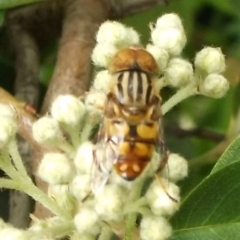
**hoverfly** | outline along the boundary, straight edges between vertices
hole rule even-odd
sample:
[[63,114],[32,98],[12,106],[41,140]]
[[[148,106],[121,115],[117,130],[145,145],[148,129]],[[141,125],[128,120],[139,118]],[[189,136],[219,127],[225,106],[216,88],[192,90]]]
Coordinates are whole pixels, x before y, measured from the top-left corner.
[[159,76],[160,71],[156,62],[152,55],[142,48],[130,47],[119,51],[113,58],[109,66],[108,70],[111,75],[111,79],[103,116],[102,124],[99,131],[97,144],[94,152],[95,172],[98,173],[93,175],[92,188],[94,192],[99,186],[104,185],[107,181],[110,173],[114,168],[116,173],[124,179],[130,181],[136,179],[144,170],[151,160],[155,148],[162,147],[163,158],[159,167],[159,171],[164,167],[167,162],[167,152],[164,146],[161,128],[161,101],[159,95],[159,89],[157,88],[156,81]]

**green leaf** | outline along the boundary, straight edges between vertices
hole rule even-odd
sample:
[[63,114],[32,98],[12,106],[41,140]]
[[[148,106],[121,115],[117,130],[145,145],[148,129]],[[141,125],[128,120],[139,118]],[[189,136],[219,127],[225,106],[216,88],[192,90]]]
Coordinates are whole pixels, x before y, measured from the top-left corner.
[[215,164],[214,168],[213,168],[211,173],[214,173],[222,168],[223,168],[227,166],[233,162],[240,161],[240,136],[234,140],[231,144],[225,151],[219,159],[217,163]]
[[47,0],[0,0],[0,9],[5,9],[19,6],[33,3],[36,2],[45,1]]
[[204,240],[209,239],[213,240],[217,239],[222,240],[228,239],[230,240],[239,239],[240,221],[240,206],[239,202],[240,196],[240,161],[229,163],[226,167],[220,169],[214,173],[210,175],[191,192],[183,202],[179,211],[171,220],[174,231],[172,239],[177,240],[183,239],[186,240]]

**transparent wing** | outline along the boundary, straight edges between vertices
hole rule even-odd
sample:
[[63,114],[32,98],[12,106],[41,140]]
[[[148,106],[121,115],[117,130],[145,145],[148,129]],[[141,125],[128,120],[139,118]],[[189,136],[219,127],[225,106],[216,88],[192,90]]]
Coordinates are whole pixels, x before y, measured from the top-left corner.
[[90,177],[91,185],[92,192],[95,194],[102,189],[103,186],[105,185],[109,178],[110,172],[110,168],[109,170],[107,166],[105,166],[107,161],[108,163],[108,158],[106,152],[104,148],[104,142],[98,142],[95,147],[94,153],[93,156],[93,163],[91,169]]

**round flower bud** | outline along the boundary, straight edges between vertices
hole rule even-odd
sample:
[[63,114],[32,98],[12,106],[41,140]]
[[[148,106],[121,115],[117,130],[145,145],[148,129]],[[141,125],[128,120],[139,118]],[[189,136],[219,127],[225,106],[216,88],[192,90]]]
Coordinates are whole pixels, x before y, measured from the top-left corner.
[[167,164],[161,173],[165,178],[170,180],[174,182],[176,182],[183,179],[184,178],[188,175],[188,164],[186,160],[182,157],[180,155],[171,153],[168,158],[168,160]]
[[208,75],[203,81],[199,83],[199,92],[204,95],[207,96],[214,98],[219,98],[223,97],[228,90],[229,88],[229,84],[226,78],[225,78],[221,75],[213,73],[213,74]]
[[106,94],[102,92],[92,91],[88,93],[85,98],[85,104],[88,106],[92,106],[98,109],[99,109],[103,110],[106,102],[107,98]]
[[48,153],[43,156],[43,158],[38,169],[38,176],[42,179],[50,184],[65,184],[70,182],[73,176],[74,172],[70,164],[69,160],[64,154],[56,153]]
[[27,233],[28,232],[26,232],[22,230],[11,227],[7,227],[3,229],[0,232],[0,239],[9,240],[23,240],[30,239],[27,237],[29,237]]
[[166,67],[169,59],[169,55],[167,51],[164,49],[162,49],[154,45],[149,44],[146,46],[146,50],[153,55],[153,56],[157,63],[160,70],[161,71],[163,71]]
[[51,113],[54,119],[65,125],[72,126],[70,127],[78,126],[81,119],[85,113],[85,105],[74,96],[72,95],[61,95],[56,98],[51,107]]
[[0,104],[0,118],[3,117],[8,117],[14,119],[16,119],[16,112],[14,112],[13,107],[12,109],[11,105],[7,104]]
[[81,201],[88,196],[91,191],[90,184],[90,175],[88,174],[82,174],[84,175],[79,175],[74,178],[71,184],[71,191],[74,196],[80,201]]
[[185,86],[190,83],[193,79],[193,70],[192,66],[188,61],[178,58],[175,58],[171,59],[165,71],[165,76],[166,80],[171,86],[179,88]]
[[170,54],[174,56],[179,55],[181,52],[186,43],[186,37],[184,31],[174,28],[162,29],[155,28],[151,33],[151,38],[154,45],[160,48],[162,48],[166,50]]
[[97,213],[89,208],[81,208],[80,212],[74,217],[74,223],[76,228],[79,233],[84,234],[89,233],[87,234],[92,234],[96,235],[100,232],[99,219]]
[[58,203],[58,205],[64,209],[69,212],[74,213],[76,205],[75,199],[72,194],[71,194],[69,185],[65,184],[60,184],[62,185],[50,185],[48,189],[48,196]]
[[125,42],[125,46],[123,45],[122,47],[128,47],[134,45],[139,45],[140,43],[140,38],[138,33],[132,28],[128,27],[127,30],[127,36],[125,40],[126,44]]
[[121,220],[123,216],[123,199],[125,194],[121,188],[115,185],[111,184],[107,185],[105,185],[103,189],[96,194],[96,199],[95,210],[101,218],[102,219],[108,221],[114,221]]
[[171,14],[165,14],[159,18],[157,20],[156,24],[156,28],[160,29],[175,28],[180,30],[181,31],[185,30],[183,28],[183,26],[180,18],[177,14],[173,13],[169,13]]
[[58,122],[57,120],[52,118],[48,116],[44,116],[46,117],[42,117],[35,122],[32,127],[33,136],[36,141],[41,144],[48,144],[55,145],[59,143],[59,141],[63,140],[63,136]]
[[145,196],[152,211],[155,215],[164,215],[169,216],[175,213],[179,208],[179,200],[180,202],[179,191],[180,193],[178,186],[161,178],[160,182],[156,180],[152,183]]
[[195,63],[196,69],[201,71],[201,72],[210,74],[211,73],[222,73],[225,69],[225,58],[220,48],[206,47],[196,54]]
[[108,43],[98,43],[93,50],[92,55],[91,57],[94,64],[94,65],[107,68],[114,55],[118,52],[118,48],[115,46]]
[[92,143],[90,142],[85,142],[78,148],[77,153],[74,159],[74,163],[77,171],[79,173],[85,173],[89,174],[91,170],[93,162],[93,153],[94,147]]
[[6,146],[9,142],[15,135],[17,131],[17,122],[13,118],[6,116],[1,116],[0,125],[0,148],[2,148]]
[[102,70],[104,71],[100,71],[96,74],[93,84],[93,88],[96,90],[101,91],[105,93],[108,93],[109,91],[109,86],[112,76],[109,74],[108,70]]
[[[126,27],[122,24],[118,22],[114,21],[107,21],[103,23],[100,26],[96,36],[96,41],[99,43],[107,43],[113,45],[121,44],[128,36],[128,31]],[[105,50],[107,50],[106,48]]]
[[140,235],[142,240],[164,240],[168,239],[171,235],[172,233],[172,229],[170,225],[165,218],[158,216],[143,216],[143,218],[140,225]]

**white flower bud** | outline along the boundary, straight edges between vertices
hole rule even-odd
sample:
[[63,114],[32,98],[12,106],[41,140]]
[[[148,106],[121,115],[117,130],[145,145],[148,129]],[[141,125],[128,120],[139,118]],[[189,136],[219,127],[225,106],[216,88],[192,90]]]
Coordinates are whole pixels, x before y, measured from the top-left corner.
[[132,28],[128,27],[127,30],[127,36],[125,40],[125,44],[119,45],[123,48],[124,47],[128,47],[134,45],[139,45],[140,43],[140,38],[138,33]]
[[152,183],[145,196],[153,213],[157,215],[164,215],[169,216],[175,213],[179,208],[179,204],[180,200],[179,193],[180,192],[178,186],[161,178],[161,182],[160,182],[156,180]]
[[109,91],[109,85],[112,78],[111,74],[109,74],[108,70],[101,70],[103,71],[99,71],[96,75],[93,83],[93,88],[96,90],[101,91],[105,93],[108,93]]
[[14,137],[17,131],[17,122],[13,118],[6,116],[1,116],[0,121],[0,148],[2,148],[8,144],[10,140]]
[[110,221],[114,220],[117,221],[117,220],[121,220],[123,216],[123,200],[125,195],[123,191],[119,186],[111,184],[107,185],[105,185],[103,189],[96,194],[96,199],[95,210],[103,220]]
[[140,229],[140,235],[142,240],[164,240],[168,239],[171,235],[172,233],[172,229],[170,225],[165,218],[158,216],[144,216],[141,222]]
[[7,227],[7,224],[3,221],[4,220],[0,218],[0,231],[6,227]]
[[88,196],[91,191],[90,182],[90,175],[86,174],[82,174],[84,175],[79,175],[74,178],[71,184],[71,191],[74,196],[80,201],[81,201],[86,197]]
[[168,160],[167,164],[161,173],[165,178],[171,180],[171,181],[176,182],[184,178],[188,175],[188,164],[186,160],[182,157],[180,155],[171,153],[168,158]]
[[180,54],[182,50],[186,43],[186,37],[184,31],[174,28],[162,29],[155,28],[151,33],[151,36],[153,44],[160,48],[162,48],[169,52],[170,55],[176,56]]
[[213,74],[208,75],[203,81],[199,83],[199,92],[204,95],[207,96],[214,98],[219,98],[223,97],[228,90],[229,88],[229,84],[226,78],[225,78],[221,75],[213,73]]
[[58,122],[57,120],[52,118],[48,116],[44,116],[46,117],[42,117],[35,122],[32,127],[33,136],[36,141],[41,144],[48,144],[55,145],[59,143],[59,142],[63,140],[63,136]]
[[192,66],[188,61],[178,58],[174,58],[170,60],[166,70],[165,71],[165,76],[166,80],[171,86],[180,88],[181,87],[185,86],[190,83],[193,79],[193,70]]
[[108,43],[98,43],[93,50],[92,55],[91,57],[94,64],[94,65],[107,68],[109,65],[109,64],[113,57],[119,50],[117,47]]
[[174,28],[178,29],[182,31],[184,30],[183,27],[180,17],[176,14],[175,13],[171,13],[169,14],[165,14],[159,18],[157,20],[156,24],[156,28],[161,29]]
[[96,36],[96,41],[99,43],[108,43],[114,45],[116,45],[123,42],[128,36],[128,32],[126,26],[118,22],[114,21],[107,21],[103,23],[100,26]]
[[50,184],[65,184],[70,182],[74,174],[74,172],[72,168],[68,158],[63,154],[57,153],[48,153],[43,156],[43,158],[38,169],[38,176],[42,179]]
[[48,196],[58,203],[58,205],[67,211],[73,213],[75,209],[76,205],[75,199],[72,194],[71,194],[69,185],[65,184],[61,184],[63,185],[50,185],[48,189]]
[[0,104],[0,118],[4,116],[4,117],[8,117],[14,119],[16,119],[16,112],[14,112],[13,107],[12,109],[11,105],[7,104]]
[[74,163],[77,171],[79,173],[85,173],[89,174],[91,170],[93,162],[93,149],[94,147],[92,143],[90,142],[85,142],[78,148],[77,153],[74,159]]
[[5,240],[23,240],[30,239],[27,237],[29,237],[27,233],[28,232],[11,227],[7,227],[3,229],[0,232],[0,239]]
[[225,58],[220,48],[206,47],[196,54],[195,63],[196,69],[208,74],[213,73],[222,73],[225,69]]
[[89,208],[81,208],[79,213],[75,216],[74,221],[75,226],[78,232],[82,234],[86,234],[87,233],[96,235],[100,232],[99,219],[97,213]]
[[88,106],[92,106],[98,109],[102,109],[103,111],[106,101],[107,101],[107,97],[105,93],[101,92],[92,91],[88,93],[85,98],[85,104]]
[[169,55],[167,51],[164,49],[158,47],[154,45],[149,44],[146,46],[146,50],[153,55],[153,56],[157,63],[160,70],[161,71],[163,71],[166,67],[169,59]]
[[134,184],[134,181],[128,181],[123,178],[116,173],[116,171],[112,171],[110,175],[109,182],[111,184],[116,185],[120,187],[123,187],[124,189],[131,190]]
[[81,119],[85,113],[85,107],[83,103],[74,96],[72,95],[61,95],[56,98],[53,103],[51,107],[51,113],[54,119],[65,125],[72,126],[70,127],[78,126]]

